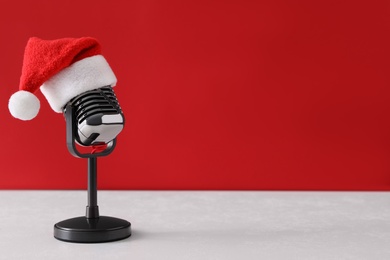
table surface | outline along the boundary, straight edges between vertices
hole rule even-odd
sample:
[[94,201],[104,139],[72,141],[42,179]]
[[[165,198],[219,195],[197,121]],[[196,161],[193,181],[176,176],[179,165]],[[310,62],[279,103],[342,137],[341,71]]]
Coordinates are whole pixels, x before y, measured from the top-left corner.
[[257,259],[390,259],[390,193],[384,192],[300,192],[182,191],[98,191],[100,215],[111,216],[128,220],[132,225],[132,237],[120,241],[94,244],[83,244],[63,242],[53,238],[53,225],[62,220],[83,215],[85,211],[87,192],[83,191],[0,191],[0,259],[151,259],[183,260],[188,259]]

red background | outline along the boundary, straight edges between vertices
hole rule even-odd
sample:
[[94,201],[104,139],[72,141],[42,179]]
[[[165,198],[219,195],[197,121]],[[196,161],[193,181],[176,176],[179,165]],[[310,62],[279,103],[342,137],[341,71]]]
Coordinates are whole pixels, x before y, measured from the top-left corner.
[[99,188],[104,189],[155,189],[304,190],[390,190],[390,77],[390,6],[389,1],[310,1],[261,0],[257,1],[183,1],[179,0],[93,1],[3,1],[1,2],[0,31],[1,37],[0,46],[1,112],[0,189],[82,189],[86,187],[86,161],[70,156],[65,143],[65,122],[63,116],[52,111],[40,90],[37,95],[41,101],[41,111],[35,120],[24,122],[11,118],[7,108],[9,96],[18,89],[24,49],[29,37],[36,36],[46,39],[88,36],[96,37],[103,45],[103,53],[119,79],[115,90],[127,120],[124,131],[119,135],[116,149],[110,156],[99,159]]

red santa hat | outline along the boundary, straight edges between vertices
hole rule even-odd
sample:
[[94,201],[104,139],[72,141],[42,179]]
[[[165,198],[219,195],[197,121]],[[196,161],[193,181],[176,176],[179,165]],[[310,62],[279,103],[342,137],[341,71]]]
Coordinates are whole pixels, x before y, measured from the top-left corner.
[[97,40],[91,37],[73,38],[65,38],[54,40],[44,40],[34,37],[29,39],[25,49],[22,71],[20,81],[19,90],[11,96],[8,104],[10,112],[14,117],[22,120],[31,120],[38,114],[40,106],[39,100],[33,93],[39,88],[54,111],[60,113],[67,102],[76,96],[84,92],[109,85],[113,88],[116,84],[117,80],[109,65],[101,53],[101,47]]

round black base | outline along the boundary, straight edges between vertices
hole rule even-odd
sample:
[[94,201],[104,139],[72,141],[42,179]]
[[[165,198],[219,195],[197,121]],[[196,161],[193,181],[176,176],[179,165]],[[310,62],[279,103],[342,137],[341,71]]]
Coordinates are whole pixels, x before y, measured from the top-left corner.
[[54,237],[62,241],[80,243],[97,243],[114,241],[123,239],[131,236],[131,224],[125,220],[112,217],[105,216],[101,216],[98,218],[92,219],[88,219],[85,217],[78,217],[65,220],[58,223],[54,225]]

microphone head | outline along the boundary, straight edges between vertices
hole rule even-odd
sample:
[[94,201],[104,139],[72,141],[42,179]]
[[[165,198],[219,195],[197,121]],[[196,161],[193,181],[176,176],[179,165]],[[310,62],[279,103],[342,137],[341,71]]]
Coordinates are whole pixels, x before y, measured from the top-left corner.
[[[74,133],[77,143],[83,146],[97,145],[99,144],[108,143],[114,139],[122,130],[124,126],[124,117],[115,94],[111,86],[107,86],[97,89],[85,92],[77,96],[70,101],[73,108],[75,124],[77,125],[77,133]],[[66,109],[64,109],[64,113],[66,113]]]

